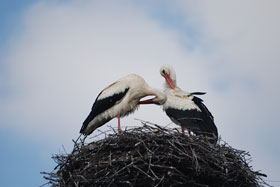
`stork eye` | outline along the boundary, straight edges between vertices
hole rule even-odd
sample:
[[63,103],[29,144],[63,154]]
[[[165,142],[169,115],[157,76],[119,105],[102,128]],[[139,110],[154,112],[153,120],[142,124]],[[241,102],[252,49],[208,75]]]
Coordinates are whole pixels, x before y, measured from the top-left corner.
[[163,72],[161,73],[166,74],[166,71],[164,70],[161,71]]

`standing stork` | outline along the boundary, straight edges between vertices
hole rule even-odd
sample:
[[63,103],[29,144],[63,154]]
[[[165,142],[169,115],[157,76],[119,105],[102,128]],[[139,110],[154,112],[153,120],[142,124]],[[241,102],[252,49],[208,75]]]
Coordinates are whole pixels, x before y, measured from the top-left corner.
[[[212,115],[205,105],[203,104],[203,100],[194,95],[202,95],[206,93],[198,92],[189,93],[184,91],[177,87],[176,80],[176,75],[174,69],[169,65],[163,65],[160,69],[160,74],[166,79],[165,86],[165,92],[167,97],[167,101],[163,105],[163,109],[169,117],[175,124],[180,125],[182,129],[182,133],[184,133],[184,128],[187,128],[188,131],[192,131],[195,134],[199,135],[203,135],[214,138],[216,143],[218,134],[217,129],[214,123],[214,119]],[[150,101],[142,101],[148,103],[152,103],[151,99]]]
[[91,134],[94,130],[103,125],[107,122],[116,117],[118,118],[118,131],[121,132],[120,123],[120,118],[129,114],[135,111],[141,103],[140,99],[147,96],[156,96],[150,100],[154,103],[162,105],[166,100],[166,96],[164,93],[157,89],[152,88],[147,84],[143,78],[135,74],[131,74],[124,77],[113,83],[101,91],[101,92],[97,97],[88,116],[83,123],[80,132],[82,134],[87,135]]
[[184,133],[184,126],[190,131],[198,135],[202,134],[208,136],[217,138],[218,134],[217,128],[214,122],[214,118],[210,112],[207,108],[203,103],[203,100],[194,95],[202,95],[206,93],[199,92],[189,93],[184,91],[177,87],[176,80],[176,75],[174,69],[169,65],[163,65],[160,69],[160,74],[166,79],[165,86],[165,92],[167,96],[167,100],[163,106],[166,113],[175,124],[180,125],[182,129],[182,133]]

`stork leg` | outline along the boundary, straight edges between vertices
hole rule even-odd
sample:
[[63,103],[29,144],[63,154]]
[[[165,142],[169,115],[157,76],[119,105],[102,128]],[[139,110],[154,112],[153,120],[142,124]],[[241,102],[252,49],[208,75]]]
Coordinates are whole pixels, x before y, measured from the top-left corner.
[[181,126],[182,134],[185,134],[184,130],[184,126]]
[[120,115],[118,113],[118,132],[120,133],[121,132],[120,121]]

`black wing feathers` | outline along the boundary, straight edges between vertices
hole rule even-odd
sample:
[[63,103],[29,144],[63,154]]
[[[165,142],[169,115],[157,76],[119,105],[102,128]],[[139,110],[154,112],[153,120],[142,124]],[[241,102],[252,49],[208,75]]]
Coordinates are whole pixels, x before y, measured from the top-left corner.
[[113,95],[102,99],[100,100],[98,100],[99,97],[104,90],[101,91],[97,97],[92,107],[92,109],[90,113],[83,123],[83,125],[80,131],[80,133],[83,133],[85,129],[90,122],[91,121],[98,115],[107,110],[113,106],[120,100],[125,96],[129,89],[130,88],[126,88],[124,91]]
[[185,127],[189,130],[194,131],[192,132],[197,133],[199,130],[200,132],[200,124],[203,123],[203,119],[200,112],[198,110],[194,109],[186,110],[182,110],[171,108],[167,108],[166,110],[166,114],[172,119],[178,122],[179,122],[180,125]]
[[218,135],[217,129],[214,123],[214,118],[210,112],[207,108],[203,103],[203,100],[199,98],[194,96],[193,98],[193,102],[198,106],[201,111],[194,109],[184,110],[172,108],[168,108],[165,110],[167,115],[172,119],[176,121],[182,126],[186,127],[189,130],[193,132],[198,135],[203,134],[211,136],[211,134],[215,134],[215,136],[219,136]]
[[193,99],[194,103],[199,107],[202,113],[202,116],[203,120],[207,123],[202,127],[204,131],[210,133],[214,133],[217,137],[218,135],[217,128],[215,124],[214,123],[214,118],[210,111],[208,109],[203,103],[203,100],[199,98],[194,96]]
[[191,92],[189,95],[189,96],[194,95],[205,95],[207,93],[205,92]]
[[203,100],[202,99],[195,96],[193,98],[194,103],[198,106],[204,115],[209,116],[213,121],[214,119],[214,118],[210,111],[208,109],[203,103]]

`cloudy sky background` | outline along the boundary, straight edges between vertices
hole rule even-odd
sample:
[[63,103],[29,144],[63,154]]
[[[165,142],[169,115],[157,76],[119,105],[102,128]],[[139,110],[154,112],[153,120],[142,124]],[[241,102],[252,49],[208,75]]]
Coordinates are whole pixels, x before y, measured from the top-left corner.
[[[162,88],[164,80],[159,73],[159,69],[162,64],[170,64],[176,69],[178,86],[187,91],[206,91],[207,95],[202,97],[215,118],[215,121],[222,139],[234,148],[249,151],[253,160],[251,164],[254,170],[260,170],[268,175],[268,183],[280,187],[279,169],[280,165],[279,127],[280,83],[279,67],[280,29],[279,13],[280,1],[275,0],[267,1],[254,0],[242,1],[171,1],[93,1],[86,0],[78,1],[48,1],[30,0],[24,1],[1,1],[0,6],[0,144],[1,151],[0,160],[1,167],[0,172],[1,177],[0,186],[39,186],[45,183],[40,171],[52,171],[56,164],[51,159],[52,154],[63,152],[63,145],[69,153],[73,147],[72,139],[77,139],[82,122],[89,112],[93,102],[100,91],[105,87],[121,77],[130,73],[136,73],[144,77],[151,87]],[[133,118],[138,118],[162,125],[168,125],[170,121],[158,106],[141,106],[137,112],[121,120],[122,126],[140,124]],[[114,119],[100,129],[105,130],[117,126],[117,120]]]

